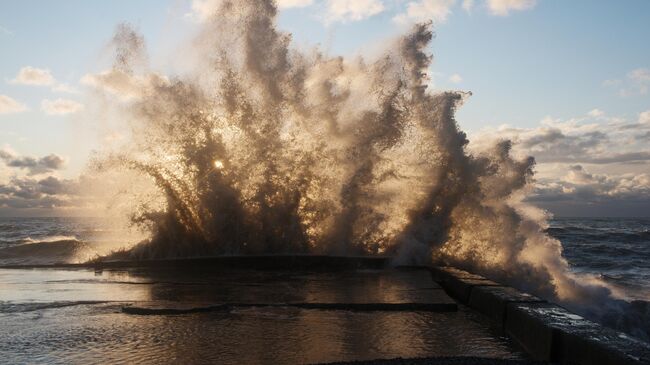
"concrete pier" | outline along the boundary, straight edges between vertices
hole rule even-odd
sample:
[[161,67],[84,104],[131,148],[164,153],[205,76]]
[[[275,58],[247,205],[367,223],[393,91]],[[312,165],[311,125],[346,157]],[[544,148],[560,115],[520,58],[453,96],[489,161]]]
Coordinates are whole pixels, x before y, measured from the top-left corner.
[[[144,340],[133,345],[144,345],[156,352],[166,351],[171,343],[185,340],[172,334],[164,340],[149,341],[139,329],[158,323],[171,323],[201,340],[184,342],[187,348],[199,342],[215,347],[213,351],[200,345],[184,355],[207,359],[219,351],[229,351],[239,346],[232,359],[290,364],[333,362],[367,364],[535,364],[550,363],[588,365],[650,364],[650,345],[587,320],[559,306],[476,274],[449,267],[391,267],[389,257],[349,257],[297,255],[192,258],[173,260],[120,261],[38,266],[16,266],[0,268],[0,293],[5,323],[24,333],[25,343],[17,342],[14,346],[31,346],[43,336],[56,339],[56,334],[71,322],[64,316],[69,315],[94,332],[121,339],[128,334]],[[62,319],[36,328],[29,322],[14,320],[16,313],[30,313],[36,311],[60,311],[61,315],[43,317]],[[279,357],[266,353],[250,354],[247,349],[261,346],[285,346],[288,350]],[[270,333],[291,334],[285,341],[247,331],[249,327]],[[303,356],[294,359],[293,345],[302,346]],[[77,315],[81,310],[96,313],[87,317]],[[16,362],[28,362],[32,358],[16,356]],[[97,351],[115,355],[109,347]],[[244,332],[223,331],[219,328],[239,329]],[[123,329],[112,323],[126,323]],[[107,320],[98,322],[95,314]],[[311,333],[324,333],[311,339]],[[216,335],[224,342],[213,342]],[[78,343],[69,341],[56,346]],[[69,356],[77,356],[72,348]]]
[[[305,309],[358,311],[362,312],[385,311],[408,311],[453,312],[458,310],[457,303],[447,295],[439,285],[432,281],[429,272],[423,268],[418,269],[348,270],[325,272],[304,272],[267,271],[263,273],[246,271],[220,272],[213,276],[204,274],[200,285],[194,285],[194,289],[186,287],[172,298],[158,297],[151,301],[130,303],[122,308],[123,313],[144,315],[163,314],[179,314],[216,311],[228,311],[236,308],[265,307],[289,307]],[[185,278],[197,284],[195,274],[183,275],[179,278],[178,273],[174,279],[176,283],[182,283]]]
[[477,275],[451,267],[431,267],[434,279],[444,287],[455,299],[490,318],[496,326],[521,346],[534,359],[563,364],[602,365],[650,364],[650,345],[590,321],[559,306],[548,302],[529,294],[520,292],[510,287],[504,286]]

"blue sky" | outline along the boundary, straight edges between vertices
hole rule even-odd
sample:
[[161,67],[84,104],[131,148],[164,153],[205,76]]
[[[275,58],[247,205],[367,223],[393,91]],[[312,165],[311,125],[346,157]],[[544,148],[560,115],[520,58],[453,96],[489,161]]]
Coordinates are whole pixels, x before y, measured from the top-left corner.
[[[431,49],[435,58],[431,72],[434,90],[456,89],[472,91],[473,95],[457,114],[458,123],[477,141],[504,133],[522,142],[521,153],[530,153],[539,158],[539,203],[561,214],[583,215],[593,211],[593,199],[600,201],[601,213],[629,211],[629,193],[643,198],[630,215],[638,215],[650,208],[644,179],[650,172],[646,134],[645,116],[650,120],[650,92],[649,1],[559,0],[358,0],[281,0],[278,27],[292,33],[295,47],[307,48],[318,44],[331,55],[372,54],[387,39],[401,34],[411,22],[433,18],[437,35]],[[118,23],[132,23],[145,37],[154,69],[174,73],[177,47],[196,30],[201,5],[215,0],[179,0],[43,1],[0,1],[0,146],[8,157],[0,165],[0,183],[9,184],[12,179],[29,175],[39,179],[49,175],[72,180],[82,172],[91,151],[101,147],[101,139],[89,114],[84,112],[88,87],[79,81],[86,75],[106,69],[110,57],[106,46]],[[599,141],[568,159],[559,159],[553,152],[575,141],[585,141],[595,129],[613,138]],[[31,174],[27,167],[9,166],[9,159],[32,157],[36,161],[54,154],[65,162],[42,168],[42,175]],[[613,184],[636,180],[637,189],[607,203],[616,191],[602,189]],[[549,200],[553,191],[577,189],[590,188],[591,193]],[[555,128],[566,138],[535,145],[531,143]],[[40,73],[31,85],[20,71],[28,66]],[[618,126],[635,124],[641,126],[623,134]],[[591,176],[592,182],[574,177],[577,170]],[[622,158],[620,153],[641,153],[637,159]],[[606,157],[615,162],[602,163]],[[612,204],[627,208],[613,209]]]

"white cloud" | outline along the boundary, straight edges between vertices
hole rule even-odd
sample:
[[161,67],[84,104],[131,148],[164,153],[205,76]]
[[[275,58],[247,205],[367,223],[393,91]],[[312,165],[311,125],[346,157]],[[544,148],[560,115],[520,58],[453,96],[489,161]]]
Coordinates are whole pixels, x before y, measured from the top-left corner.
[[639,68],[629,72],[627,76],[630,79],[634,81],[642,83],[646,83],[650,82],[650,70],[646,68]]
[[83,105],[82,104],[72,100],[62,99],[60,98],[55,100],[50,100],[46,99],[41,102],[41,107],[44,112],[49,115],[63,115],[68,114],[75,113],[83,109]]
[[461,75],[454,73],[456,74],[452,74],[449,78],[449,81],[452,83],[457,84],[461,83],[463,81],[463,77],[462,79]]
[[424,21],[428,20],[432,20],[437,23],[444,23],[451,13],[451,9],[456,2],[456,0],[420,0],[407,3],[406,12],[396,15],[393,19],[395,22],[404,24],[405,23]]
[[6,95],[0,95],[0,114],[6,114],[22,112],[27,110],[27,107],[23,104],[10,97]]
[[628,72],[624,78],[604,80],[603,85],[607,87],[614,87],[618,88],[618,94],[622,97],[629,97],[648,94],[650,86],[650,69],[646,68],[638,68]]
[[486,3],[488,10],[492,15],[503,16],[507,16],[512,11],[519,11],[531,9],[536,5],[537,0],[487,0]]
[[279,8],[287,8],[304,7],[308,6],[312,4],[313,4],[313,0],[277,0],[277,4]]
[[570,165],[565,175],[557,179],[540,179],[536,186],[534,195],[529,199],[538,202],[556,202],[560,201],[567,202],[572,201],[589,204],[626,201],[643,202],[650,202],[650,173],[598,174],[590,173],[581,165]]
[[30,85],[41,86],[47,86],[55,84],[55,80],[48,69],[42,69],[29,66],[25,66],[20,69],[16,77],[12,80],[10,82],[14,84]]
[[385,8],[381,0],[328,0],[327,5],[327,9],[326,22],[340,22],[359,21],[365,19],[382,12]]
[[604,116],[606,114],[601,110],[596,108],[596,109],[591,110],[588,114],[588,116],[595,118],[599,118]]
[[49,69],[43,69],[30,66],[25,66],[20,69],[16,77],[9,82],[13,84],[36,86],[50,86],[52,91],[54,92],[77,93],[76,89],[69,85],[68,84],[60,83],[54,78]]
[[470,12],[473,10],[475,4],[474,0],[463,0],[462,7],[465,11],[469,13]]
[[[200,21],[204,21],[210,18],[217,11],[223,0],[192,0],[190,13],[186,14],[186,17]],[[276,0],[277,7],[281,9],[304,7],[314,4],[314,0]]]
[[628,96],[625,94],[634,94],[634,90],[635,92],[641,95],[647,95],[650,84],[650,70],[646,68],[639,68],[629,72],[627,75],[628,80],[633,84],[633,92],[627,92],[623,91],[623,96]]
[[642,112],[639,114],[638,123],[643,124],[650,124],[650,110]]

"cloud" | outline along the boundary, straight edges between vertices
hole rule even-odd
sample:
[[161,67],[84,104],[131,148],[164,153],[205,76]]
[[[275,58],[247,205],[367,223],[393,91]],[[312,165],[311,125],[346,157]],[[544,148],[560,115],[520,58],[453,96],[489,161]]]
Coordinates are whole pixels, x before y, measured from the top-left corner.
[[594,109],[586,115],[565,120],[555,119],[547,117],[543,119],[538,127],[532,128],[514,128],[506,125],[497,128],[485,129],[471,138],[475,148],[480,148],[501,139],[511,139],[514,143],[514,152],[523,155],[532,155],[540,163],[607,164],[634,163],[650,163],[650,146],[644,141],[650,129],[650,124],[645,121],[650,118],[650,113],[641,112],[637,123],[627,123],[624,118],[607,116],[601,109]]
[[642,112],[639,114],[638,123],[641,124],[650,124],[650,110]]
[[83,104],[77,102],[72,100],[62,99],[60,98],[55,100],[50,100],[46,99],[41,102],[41,107],[44,112],[49,115],[63,115],[68,114],[75,113],[83,109]]
[[621,78],[606,80],[603,83],[604,86],[618,89],[618,93],[620,97],[629,97],[643,95],[647,94],[650,87],[650,69],[646,68],[638,68],[628,72],[623,79]]
[[50,154],[40,158],[37,158],[29,156],[19,156],[14,151],[7,147],[2,148],[4,149],[0,149],[0,159],[6,166],[24,170],[26,170],[28,175],[36,175],[51,172],[57,170],[61,170],[65,165],[65,159],[55,154]]
[[25,105],[6,95],[0,94],[0,114],[4,114],[17,113],[25,111],[28,109]]
[[20,69],[16,77],[12,80],[10,82],[14,84],[30,85],[41,86],[47,86],[55,84],[55,79],[51,74],[50,70],[46,69],[42,69],[29,66],[25,66]]
[[462,8],[468,13],[472,11],[474,7],[475,3],[475,1],[473,0],[463,0],[462,4]]
[[456,2],[456,0],[420,0],[418,1],[412,1],[406,4],[406,12],[396,15],[393,19],[395,22],[403,24],[408,23],[432,20],[436,23],[445,23],[452,11],[452,8]]
[[288,8],[305,7],[313,4],[313,0],[278,0],[277,3],[278,7],[282,9],[283,8]]
[[327,7],[326,22],[342,22],[359,21],[370,17],[380,13],[385,9],[384,5],[381,0],[327,0]]
[[642,95],[646,95],[650,86],[650,70],[646,68],[639,68],[631,71],[626,75],[628,82],[632,84],[629,89],[622,89],[620,92],[622,96],[629,96],[637,94]]
[[463,81],[462,77],[458,74],[452,74],[449,78],[449,80],[451,83],[458,84],[462,82]]
[[124,100],[141,98],[148,90],[154,87],[169,84],[169,80],[164,76],[153,73],[146,75],[134,75],[118,70],[113,69],[101,72],[97,74],[87,74],[79,81],[84,85],[90,86],[102,91],[115,95]]
[[639,68],[629,72],[627,76],[630,80],[641,83],[646,83],[650,82],[650,71],[646,68]]
[[5,184],[0,183],[0,208],[28,209],[33,208],[44,208],[49,209],[77,205],[78,202],[75,196],[78,189],[78,182],[66,179],[60,179],[53,176],[40,179],[28,178],[14,178]]
[[505,16],[509,15],[511,11],[519,11],[531,9],[536,6],[537,0],[486,0],[486,5],[490,14],[498,16]]
[[[191,5],[191,11],[185,17],[201,22],[210,18],[217,10],[224,0],[192,0]],[[305,7],[313,4],[315,0],[276,0],[277,7],[281,9]]]
[[600,203],[607,201],[637,200],[650,201],[650,174],[646,173],[636,174],[632,173],[615,175],[611,174],[596,174],[590,173],[581,165],[571,165],[564,176],[558,179],[541,179],[536,186],[535,191],[529,200],[539,202],[576,201],[589,204]]
[[602,110],[598,109],[592,109],[588,114],[588,116],[595,118],[599,118],[604,116],[605,114]]
[[43,69],[30,66],[24,66],[19,71],[15,78],[9,81],[12,84],[35,86],[50,86],[52,91],[57,92],[74,93],[78,92],[73,87],[64,83],[60,83],[54,78],[49,69]]

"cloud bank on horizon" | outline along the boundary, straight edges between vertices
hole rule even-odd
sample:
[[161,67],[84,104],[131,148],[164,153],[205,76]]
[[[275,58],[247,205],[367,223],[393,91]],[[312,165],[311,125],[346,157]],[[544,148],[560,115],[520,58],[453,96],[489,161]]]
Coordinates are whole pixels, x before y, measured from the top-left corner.
[[596,209],[596,214],[644,216],[650,206],[650,141],[650,110],[639,113],[636,120],[607,115],[603,110],[595,109],[584,115],[565,120],[545,117],[537,128],[519,128],[507,125],[485,128],[469,138],[476,147],[500,139],[508,139],[514,142],[515,154],[535,156],[538,166],[537,181],[528,200],[563,215],[589,215],[589,209]]
[[[632,115],[609,115],[606,104],[574,118],[554,118],[552,109],[535,127],[520,127],[507,124],[489,126],[470,133],[471,148],[496,139],[512,139],[515,153],[535,156],[537,175],[529,200],[559,215],[648,215],[650,202],[650,101],[646,109],[638,110]],[[82,119],[87,108],[84,93],[102,93],[116,102],[128,102],[139,97],[142,90],[171,82],[162,74],[139,75],[112,69],[92,72],[84,69],[76,82],[66,82],[42,63],[27,62],[21,67],[10,71],[11,76],[4,79],[4,88],[0,88],[0,136],[4,145],[0,151],[0,215],[59,214],[73,214],[89,204],[78,190],[81,180],[88,181],[87,175],[66,176],[67,162],[71,158],[57,153],[34,153],[28,150],[16,152],[12,147],[20,137],[3,131],[2,120],[28,114],[44,119],[75,116]],[[400,28],[412,23],[432,20],[437,24],[451,23],[456,14],[481,15],[496,18],[515,17],[517,13],[532,12],[544,1],[532,0],[422,0],[400,1],[378,0],[277,0],[279,12],[298,9],[312,12],[314,20],[326,28],[338,24],[360,23],[383,15],[393,27]],[[615,97],[626,99],[647,97],[650,84],[650,64],[622,69],[617,76],[597,81]],[[223,0],[192,0],[180,16],[190,23],[205,21]],[[466,87],[471,90],[471,80],[462,72],[430,73],[441,77],[450,87]],[[29,102],[18,93],[9,92],[14,88],[50,93],[37,103]],[[104,141],[118,141],[121,137],[121,131],[102,131]],[[0,37],[15,37],[15,31],[0,25]],[[442,90],[432,84],[434,91]]]

